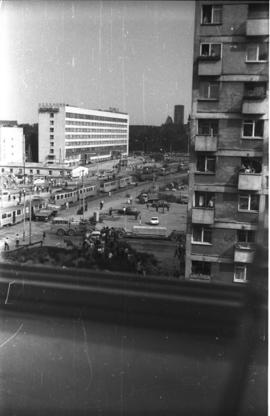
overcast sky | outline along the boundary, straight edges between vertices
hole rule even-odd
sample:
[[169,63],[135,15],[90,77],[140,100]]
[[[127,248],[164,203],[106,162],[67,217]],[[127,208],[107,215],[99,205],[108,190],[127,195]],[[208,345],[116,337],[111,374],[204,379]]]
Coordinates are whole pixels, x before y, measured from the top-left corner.
[[112,106],[130,114],[130,124],[144,124],[159,125],[163,123],[168,115],[173,116],[174,104],[185,104],[185,120],[190,112],[194,19],[194,1],[62,1],[50,0],[22,1],[2,0],[0,10],[0,119],[14,119],[20,122],[37,122],[38,103],[47,102],[62,102],[91,109],[107,109]]

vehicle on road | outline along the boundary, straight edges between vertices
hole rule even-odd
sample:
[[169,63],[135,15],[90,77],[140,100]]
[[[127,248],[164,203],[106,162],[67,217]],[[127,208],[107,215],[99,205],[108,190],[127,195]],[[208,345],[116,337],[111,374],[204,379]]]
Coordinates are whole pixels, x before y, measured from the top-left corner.
[[127,206],[128,207],[124,207],[117,210],[117,213],[121,215],[132,215],[136,217],[136,218],[140,215],[140,211],[135,208],[134,208]]
[[57,215],[57,210],[45,209],[39,211],[34,214],[33,219],[35,221],[41,221],[46,222],[48,221]]
[[85,186],[78,188],[68,189],[63,189],[52,194],[50,198],[50,203],[56,204],[57,205],[66,206],[67,202],[69,204],[73,204],[79,201],[95,195],[97,194],[97,190],[96,185],[88,185],[90,186],[85,185]]
[[154,202],[150,205],[155,208],[157,207],[158,208],[164,208],[168,209],[170,208],[170,204],[167,201],[163,200],[159,200]]
[[153,225],[159,225],[159,218],[157,217],[152,217],[150,220],[150,224]]
[[136,226],[133,226],[132,231],[126,231],[124,236],[127,238],[150,238],[167,239],[167,228],[165,227],[157,226],[155,227],[151,226],[147,226],[140,225]]
[[180,203],[183,204],[188,204],[188,199],[189,201],[188,195],[181,195],[180,199]]
[[66,218],[60,217],[55,217],[52,222],[51,227],[51,232],[55,233],[60,236],[68,235],[70,236],[77,235],[81,235],[85,233],[87,231],[93,231],[94,229],[88,221],[78,221]]

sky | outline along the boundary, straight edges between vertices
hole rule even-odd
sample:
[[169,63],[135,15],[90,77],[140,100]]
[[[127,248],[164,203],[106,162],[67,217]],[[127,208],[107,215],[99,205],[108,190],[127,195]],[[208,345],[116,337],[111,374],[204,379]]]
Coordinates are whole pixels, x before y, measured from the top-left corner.
[[90,109],[106,109],[113,107],[130,115],[130,124],[161,125],[169,115],[173,117],[174,105],[181,104],[185,105],[185,121],[190,113],[191,101],[194,18],[194,1],[122,1],[20,0],[0,0],[0,120],[16,120],[20,123],[36,123],[38,119],[38,104],[50,102],[63,103]]

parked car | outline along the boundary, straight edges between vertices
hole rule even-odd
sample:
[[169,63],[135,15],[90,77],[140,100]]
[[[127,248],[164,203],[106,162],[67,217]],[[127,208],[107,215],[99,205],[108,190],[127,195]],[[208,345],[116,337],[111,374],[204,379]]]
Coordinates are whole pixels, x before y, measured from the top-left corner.
[[118,214],[123,215],[132,215],[136,217],[140,214],[140,210],[139,212],[136,208],[133,208],[128,206],[126,207],[125,207],[118,209]]
[[150,224],[153,225],[159,225],[159,218],[157,217],[152,217],[150,221]]

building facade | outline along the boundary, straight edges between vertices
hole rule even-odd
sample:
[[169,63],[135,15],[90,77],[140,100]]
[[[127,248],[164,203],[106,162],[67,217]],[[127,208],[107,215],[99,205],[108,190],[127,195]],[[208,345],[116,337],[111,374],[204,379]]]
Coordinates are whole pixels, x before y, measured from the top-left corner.
[[264,239],[263,230],[267,223],[268,207],[268,25],[268,1],[197,1],[195,16],[194,58],[190,150],[190,174],[185,279],[242,283],[247,281],[248,271],[252,262],[256,243],[261,243]]
[[17,123],[13,121],[11,122],[7,121],[3,122],[0,121],[0,164],[5,163],[23,163],[24,157],[24,140],[23,129],[17,126]]
[[64,104],[45,104],[39,106],[39,121],[38,125],[39,139],[39,162],[54,163],[64,163],[68,165],[85,164],[90,161],[99,160],[104,160],[116,157],[128,155],[129,147],[129,115],[113,111],[89,110],[71,106]]

